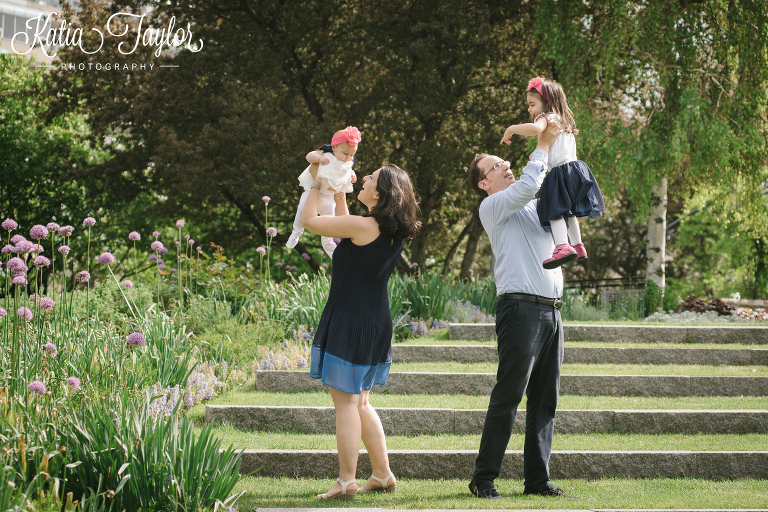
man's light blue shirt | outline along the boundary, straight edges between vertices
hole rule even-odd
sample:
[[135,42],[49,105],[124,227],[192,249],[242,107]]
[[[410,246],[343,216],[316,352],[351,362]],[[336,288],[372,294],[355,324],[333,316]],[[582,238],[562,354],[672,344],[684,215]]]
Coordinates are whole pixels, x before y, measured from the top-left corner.
[[536,209],[537,202],[534,198],[544,179],[547,166],[547,152],[539,149],[533,152],[532,158],[526,166],[520,179],[505,190],[492,194],[481,202],[479,209],[480,219],[489,238],[496,261],[494,271],[498,295],[505,293],[526,293],[551,298],[560,298],[563,290],[563,280],[561,268],[549,270],[543,268],[542,262],[553,255],[554,243],[550,234],[544,231],[539,221]]

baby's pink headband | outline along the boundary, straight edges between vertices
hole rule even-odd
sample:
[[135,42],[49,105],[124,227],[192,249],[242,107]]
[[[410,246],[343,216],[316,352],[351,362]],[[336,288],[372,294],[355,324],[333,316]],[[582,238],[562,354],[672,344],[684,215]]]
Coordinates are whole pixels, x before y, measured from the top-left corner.
[[548,103],[550,100],[549,94],[544,82],[544,78],[538,76],[530,80],[527,89],[528,91],[533,90],[537,91]]
[[351,146],[357,146],[361,139],[361,133],[356,127],[352,126],[348,126],[340,133],[334,135],[331,142],[331,146],[335,146],[342,143],[347,142]]

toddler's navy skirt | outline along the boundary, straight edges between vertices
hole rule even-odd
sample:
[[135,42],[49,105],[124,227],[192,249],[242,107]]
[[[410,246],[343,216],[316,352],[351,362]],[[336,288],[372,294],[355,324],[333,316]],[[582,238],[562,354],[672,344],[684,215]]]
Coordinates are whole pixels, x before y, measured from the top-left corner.
[[568,223],[568,216],[600,218],[605,207],[599,186],[589,167],[583,162],[579,160],[575,160],[560,165],[550,170],[543,182],[539,192],[539,199],[537,207],[537,212],[541,225],[548,233],[551,229],[550,220],[562,218]]

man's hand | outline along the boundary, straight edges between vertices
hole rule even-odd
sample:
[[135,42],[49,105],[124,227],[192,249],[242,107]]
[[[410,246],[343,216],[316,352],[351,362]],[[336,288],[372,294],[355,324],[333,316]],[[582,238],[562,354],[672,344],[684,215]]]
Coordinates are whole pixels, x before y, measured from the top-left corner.
[[563,131],[562,127],[555,121],[549,122],[547,127],[538,137],[538,142],[537,149],[542,149],[548,152],[552,144],[555,140]]

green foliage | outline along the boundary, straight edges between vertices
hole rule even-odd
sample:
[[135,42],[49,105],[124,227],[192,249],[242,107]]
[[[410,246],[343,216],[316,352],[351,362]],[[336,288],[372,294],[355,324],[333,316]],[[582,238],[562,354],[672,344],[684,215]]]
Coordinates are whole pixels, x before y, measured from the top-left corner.
[[[86,297],[86,291],[82,289],[73,290],[67,299],[67,307],[71,307],[71,314],[75,317],[81,319],[87,318],[88,308],[87,300],[91,302],[91,308],[101,321],[111,323],[124,328],[134,319],[130,309],[134,306],[140,312],[145,312],[155,305],[156,299],[154,287],[146,285],[129,289],[123,288],[122,293],[117,283],[110,277],[103,281],[99,282],[88,291],[88,297]],[[126,301],[123,294],[129,298],[130,302]]]
[[394,274],[388,284],[388,291],[390,299],[390,307],[393,318],[407,314],[412,318],[427,319],[450,319],[456,301],[463,302],[468,301],[488,314],[495,314],[496,292],[495,282],[491,279],[485,279],[472,282],[459,280],[441,276],[440,272],[434,271],[413,276],[406,274]]
[[590,305],[590,297],[579,289],[569,289],[565,288],[562,296],[563,306],[561,310],[562,321],[588,322],[609,320],[609,316],[608,312]]
[[644,289],[644,298],[645,316],[649,316],[662,308],[663,300],[664,290],[651,280],[647,280]]

